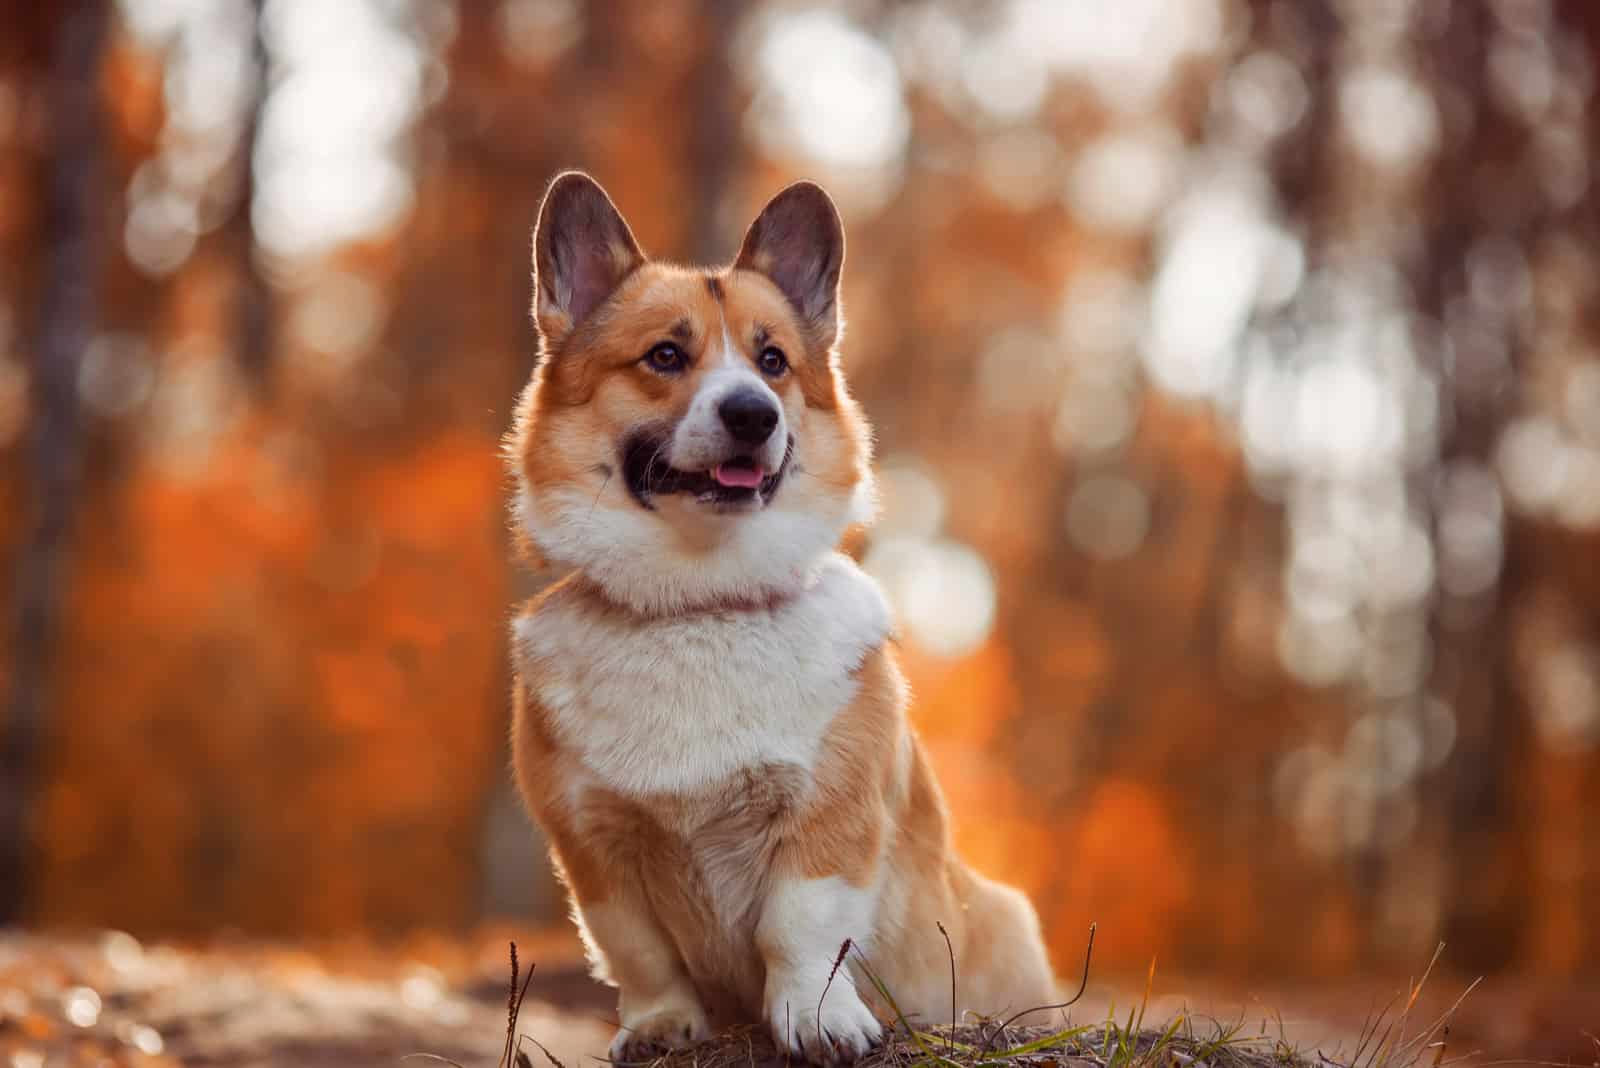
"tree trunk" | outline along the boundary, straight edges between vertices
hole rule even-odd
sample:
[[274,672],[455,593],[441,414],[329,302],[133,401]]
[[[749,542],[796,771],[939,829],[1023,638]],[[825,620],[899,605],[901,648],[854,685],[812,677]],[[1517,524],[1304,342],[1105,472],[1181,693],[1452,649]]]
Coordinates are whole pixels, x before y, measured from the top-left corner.
[[0,737],[0,925],[18,920],[26,899],[24,879],[29,867],[31,807],[48,720],[50,663],[64,589],[73,513],[81,474],[82,440],[77,393],[78,368],[95,323],[99,272],[104,141],[101,121],[99,72],[108,17],[105,5],[95,0],[79,0],[57,23],[49,88],[54,140],[46,184],[45,258],[34,365],[35,404],[29,464],[33,486],[33,528],[19,555],[15,585],[12,647],[15,660],[4,735]]

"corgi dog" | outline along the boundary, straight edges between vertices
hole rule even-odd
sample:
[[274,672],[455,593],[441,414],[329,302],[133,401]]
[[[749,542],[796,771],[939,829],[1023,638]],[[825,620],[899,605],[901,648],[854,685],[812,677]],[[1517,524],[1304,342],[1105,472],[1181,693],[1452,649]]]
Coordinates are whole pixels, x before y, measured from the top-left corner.
[[[869,428],[842,377],[838,354],[843,228],[830,197],[804,181],[779,192],[750,227],[732,267],[692,269],[648,260],[605,191],[584,173],[556,177],[543,199],[534,235],[534,312],[542,355],[519,402],[505,452],[516,484],[515,523],[526,555],[563,576],[520,611],[513,622],[515,776],[526,805],[546,836],[598,978],[618,988],[620,1026],[609,1055],[634,1063],[706,1038],[726,1023],[766,1023],[780,1048],[815,1063],[852,1062],[880,1042],[891,1011],[860,964],[863,959],[907,1015],[937,1023],[955,1011],[991,1014],[1045,1005],[1055,988],[1035,911],[1021,892],[978,876],[953,854],[944,799],[907,717],[908,689],[896,662],[890,612],[880,588],[837,548],[846,529],[869,522],[875,507]],[[958,989],[952,1003],[944,925],[955,957]],[[847,938],[858,950],[837,965]]]

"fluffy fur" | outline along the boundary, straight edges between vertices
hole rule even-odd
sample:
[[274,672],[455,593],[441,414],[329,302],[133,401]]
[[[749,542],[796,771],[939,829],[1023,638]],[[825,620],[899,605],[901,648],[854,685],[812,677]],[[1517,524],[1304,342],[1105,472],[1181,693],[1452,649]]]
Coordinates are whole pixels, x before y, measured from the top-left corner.
[[[881,1039],[885,1011],[852,963],[827,984],[841,943],[848,937],[867,954],[906,1012],[936,1021],[951,1011],[942,922],[958,956],[958,1010],[994,1013],[1048,1003],[1054,990],[1035,912],[1021,894],[976,876],[951,852],[944,803],[906,716],[907,691],[894,657],[889,610],[878,587],[835,548],[846,529],[872,517],[869,431],[838,370],[838,283],[845,245],[836,213],[822,190],[804,182],[780,193],[755,221],[732,268],[697,271],[649,262],[602,190],[584,175],[566,174],[547,192],[535,237],[535,312],[544,351],[507,440],[517,522],[528,556],[566,575],[520,613],[514,625],[516,775],[529,809],[546,832],[598,976],[618,986],[620,1026],[611,1054],[630,1061],[701,1039],[724,1022],[763,1019],[794,1053],[816,1061],[852,1061]],[[723,403],[738,391],[765,414],[770,437],[741,438]],[[726,463],[756,472],[742,483],[724,480]]]

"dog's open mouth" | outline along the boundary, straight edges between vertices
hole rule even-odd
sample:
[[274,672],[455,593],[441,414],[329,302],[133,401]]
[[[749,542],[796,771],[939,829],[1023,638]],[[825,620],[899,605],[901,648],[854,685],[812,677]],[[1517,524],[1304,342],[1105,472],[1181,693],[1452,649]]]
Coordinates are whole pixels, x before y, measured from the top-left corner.
[[789,439],[783,460],[775,471],[767,471],[751,456],[733,456],[706,470],[688,471],[677,469],[666,462],[667,443],[664,439],[650,435],[638,435],[628,441],[623,450],[622,470],[629,489],[642,506],[653,509],[653,498],[660,495],[687,494],[704,503],[723,506],[764,505],[772,499],[788,471],[794,447],[793,437]]

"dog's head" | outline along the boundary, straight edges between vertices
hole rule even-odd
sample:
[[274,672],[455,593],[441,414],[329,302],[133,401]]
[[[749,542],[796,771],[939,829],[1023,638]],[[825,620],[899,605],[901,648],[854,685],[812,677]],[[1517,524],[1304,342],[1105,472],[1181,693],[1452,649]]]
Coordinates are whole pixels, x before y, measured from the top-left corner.
[[870,432],[843,382],[835,348],[841,327],[837,292],[844,251],[843,229],[831,200],[816,184],[798,183],[777,194],[751,226],[732,268],[694,269],[649,261],[605,192],[588,176],[569,172],[555,179],[544,198],[534,236],[535,314],[543,355],[521,400],[507,445],[518,485],[517,518],[534,554],[558,566],[580,569],[613,600],[652,613],[769,601],[801,587],[820,556],[835,546],[848,526],[871,518]]

